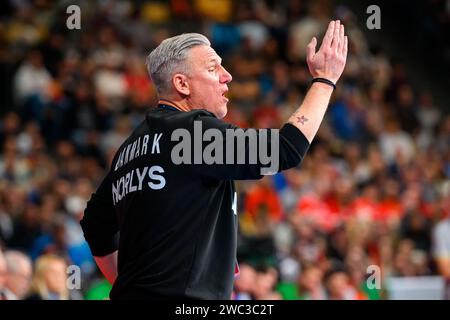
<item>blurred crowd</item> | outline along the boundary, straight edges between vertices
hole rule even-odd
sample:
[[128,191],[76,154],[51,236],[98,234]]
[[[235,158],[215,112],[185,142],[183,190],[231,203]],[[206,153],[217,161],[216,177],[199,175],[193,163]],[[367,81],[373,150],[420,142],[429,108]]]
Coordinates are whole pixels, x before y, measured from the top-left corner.
[[[355,15],[348,7],[335,5],[330,1],[243,1],[221,0],[123,1],[81,1],[81,30],[69,30],[66,26],[68,1],[35,0],[27,1],[2,1],[0,19],[0,59],[2,102],[0,119],[0,299],[106,299],[111,288],[98,271],[79,225],[87,201],[100,183],[116,150],[149,109],[155,106],[157,98],[144,64],[146,55],[165,38],[185,31],[200,32],[208,36],[231,74],[229,111],[225,120],[242,127],[279,128],[302,101],[311,81],[305,59],[306,45],[314,35],[320,39],[330,19],[341,19],[349,36],[349,54],[345,71],[334,94],[322,126],[300,167],[256,181],[238,182],[240,228],[238,254],[240,273],[236,280],[232,299],[387,299],[386,281],[389,277],[450,276],[450,117],[445,106],[436,105],[432,93],[409,81],[407,66],[390,58],[381,47],[368,43]],[[67,284],[74,274],[65,272],[69,265],[79,266],[82,283],[69,291]],[[381,285],[371,285],[369,271],[372,265]],[[448,22],[450,5],[445,14]]]

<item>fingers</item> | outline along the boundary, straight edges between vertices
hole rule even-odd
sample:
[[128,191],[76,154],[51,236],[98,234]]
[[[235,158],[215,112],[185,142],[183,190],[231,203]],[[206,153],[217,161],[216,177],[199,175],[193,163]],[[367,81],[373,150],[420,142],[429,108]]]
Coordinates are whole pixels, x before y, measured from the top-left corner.
[[333,36],[332,40],[331,47],[333,51],[337,52],[340,44],[340,31],[341,25],[339,20],[338,19],[335,23],[333,32]]
[[310,61],[311,61],[315,53],[316,46],[317,42],[317,40],[314,36],[307,46],[307,60]]
[[345,57],[347,56],[348,48],[348,38],[346,35],[344,38],[343,54],[344,58]]
[[328,28],[326,32],[321,45],[320,50],[323,48],[329,48],[331,45],[333,37],[335,24],[335,21],[331,21],[328,26]]
[[345,33],[344,29],[344,25],[342,24],[341,23],[339,34],[339,38],[338,53],[342,54],[343,53],[343,49],[345,40],[345,37],[344,33]]

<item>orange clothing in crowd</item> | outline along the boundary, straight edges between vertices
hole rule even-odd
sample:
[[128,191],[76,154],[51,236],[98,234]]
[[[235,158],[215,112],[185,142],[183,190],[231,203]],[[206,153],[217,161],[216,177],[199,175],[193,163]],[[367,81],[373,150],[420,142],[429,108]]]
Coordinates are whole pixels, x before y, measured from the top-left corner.
[[323,231],[330,231],[336,227],[339,223],[341,219],[338,212],[334,211],[327,202],[314,193],[308,193],[300,198],[297,207],[299,214],[309,216]]
[[281,203],[277,193],[274,189],[262,186],[256,186],[250,190],[246,196],[244,206],[244,210],[253,218],[257,215],[259,210],[260,210],[261,206],[265,206],[268,210],[268,214],[272,221],[276,222],[280,221],[283,215]]
[[376,219],[380,221],[384,221],[385,222],[391,218],[400,218],[402,217],[404,213],[404,209],[401,203],[401,202],[396,199],[385,199],[379,203],[377,211]]
[[376,219],[378,210],[378,204],[377,202],[370,199],[368,199],[364,197],[358,197],[351,203],[350,208],[351,216],[356,218],[359,220],[372,221]]
[[145,103],[149,101],[150,97],[154,94],[153,89],[150,82],[147,74],[140,75],[132,74],[125,74],[124,78],[128,92],[129,92],[141,103]]

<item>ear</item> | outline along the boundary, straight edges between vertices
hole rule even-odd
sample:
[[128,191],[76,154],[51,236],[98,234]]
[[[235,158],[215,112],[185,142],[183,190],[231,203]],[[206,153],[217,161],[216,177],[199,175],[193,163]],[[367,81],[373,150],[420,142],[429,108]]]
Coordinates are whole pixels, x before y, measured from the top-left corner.
[[186,75],[177,73],[172,78],[172,82],[176,90],[179,94],[186,95],[186,96],[190,94],[190,90]]

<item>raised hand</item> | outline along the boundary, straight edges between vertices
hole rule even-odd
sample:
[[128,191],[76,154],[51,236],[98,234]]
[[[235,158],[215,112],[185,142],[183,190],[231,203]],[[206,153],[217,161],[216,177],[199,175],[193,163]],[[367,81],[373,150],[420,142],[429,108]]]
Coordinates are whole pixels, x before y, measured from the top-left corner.
[[348,38],[344,34],[344,25],[341,24],[339,20],[330,22],[327,30],[322,42],[320,49],[316,52],[317,39],[314,36],[307,47],[307,62],[310,73],[314,79],[315,78],[319,77],[328,79],[334,83],[336,83],[340,77],[344,69],[346,62],[348,47]]

